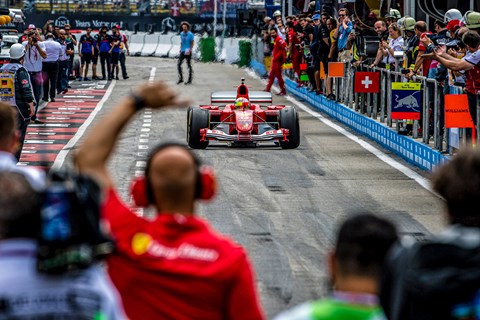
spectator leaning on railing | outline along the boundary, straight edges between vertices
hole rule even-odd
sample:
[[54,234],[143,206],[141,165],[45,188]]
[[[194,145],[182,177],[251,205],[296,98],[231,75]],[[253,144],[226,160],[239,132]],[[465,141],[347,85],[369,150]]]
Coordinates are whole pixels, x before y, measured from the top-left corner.
[[480,91],[480,35],[476,32],[472,31],[468,31],[462,36],[462,41],[468,50],[465,56],[461,59],[454,58],[446,52],[446,46],[439,46],[434,49],[435,58],[444,66],[454,71],[459,71],[461,70],[466,71],[466,89],[470,114],[476,128],[477,122],[477,102]]

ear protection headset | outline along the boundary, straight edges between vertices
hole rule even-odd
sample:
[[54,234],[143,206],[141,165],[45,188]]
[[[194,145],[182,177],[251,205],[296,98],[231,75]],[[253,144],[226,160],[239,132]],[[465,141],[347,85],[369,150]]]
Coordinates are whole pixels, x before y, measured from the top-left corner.
[[149,178],[149,173],[153,157],[158,153],[169,147],[180,147],[185,149],[191,155],[196,167],[195,199],[204,200],[209,200],[213,198],[216,192],[217,184],[213,168],[209,166],[201,164],[200,160],[196,157],[194,153],[187,149],[182,145],[175,143],[166,143],[158,146],[150,153],[147,162],[144,175],[140,177],[135,178],[131,187],[131,194],[136,206],[141,207],[148,207],[149,205],[154,203],[154,199],[152,187]]

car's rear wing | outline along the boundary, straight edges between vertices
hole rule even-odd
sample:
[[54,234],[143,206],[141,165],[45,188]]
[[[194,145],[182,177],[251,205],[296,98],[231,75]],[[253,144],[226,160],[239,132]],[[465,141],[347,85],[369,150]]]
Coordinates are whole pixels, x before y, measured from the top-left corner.
[[[211,95],[211,105],[218,104],[226,104],[235,102],[237,95],[237,91],[221,91],[217,92],[213,92]],[[263,104],[272,104],[272,96],[270,92],[258,91],[249,91],[249,97],[250,103]]]

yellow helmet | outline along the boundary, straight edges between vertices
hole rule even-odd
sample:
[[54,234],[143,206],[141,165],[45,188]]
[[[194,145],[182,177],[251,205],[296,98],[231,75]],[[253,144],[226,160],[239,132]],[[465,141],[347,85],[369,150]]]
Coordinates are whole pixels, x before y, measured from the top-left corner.
[[237,98],[235,102],[235,108],[239,109],[240,108],[248,108],[250,105],[249,100],[243,97],[239,97],[241,98]]

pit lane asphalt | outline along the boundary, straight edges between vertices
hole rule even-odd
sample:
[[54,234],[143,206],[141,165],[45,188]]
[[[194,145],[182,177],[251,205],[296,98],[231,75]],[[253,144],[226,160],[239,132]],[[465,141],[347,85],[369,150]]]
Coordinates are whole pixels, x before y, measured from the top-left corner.
[[[256,148],[230,148],[221,143],[212,143],[208,149],[195,151],[204,162],[214,166],[219,179],[219,193],[213,202],[198,206],[200,215],[208,219],[217,230],[227,234],[246,247],[254,265],[262,304],[268,319],[285,309],[307,300],[320,298],[328,294],[328,281],[326,259],[327,252],[333,245],[338,223],[356,211],[370,210],[395,221],[402,233],[420,237],[440,230],[445,225],[440,199],[410,178],[338,131],[298,107],[301,131],[301,144],[297,150],[283,150],[271,144]],[[253,78],[243,69],[228,65],[194,63],[195,76],[192,85],[177,85],[176,60],[147,57],[127,57],[127,65],[130,79],[116,81],[111,93],[93,123],[130,92],[131,88],[149,79],[164,80],[177,87],[181,95],[192,100],[193,105],[208,104],[211,91],[235,90],[243,76],[251,90],[263,90],[263,80]],[[143,168],[145,153],[159,142],[174,141],[186,144],[186,110],[172,110],[139,113],[123,134],[110,163],[111,171],[124,199],[129,201],[128,190],[132,175]],[[410,166],[391,154],[386,154],[424,177],[428,174]],[[292,105],[292,100],[274,96],[274,103]],[[66,165],[71,160],[68,155]]]

